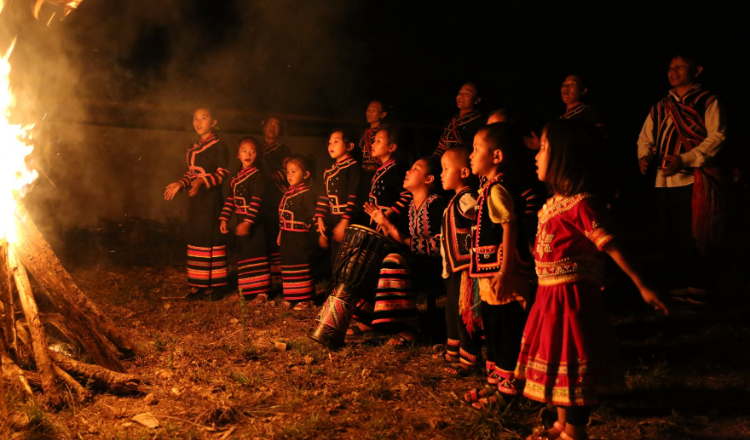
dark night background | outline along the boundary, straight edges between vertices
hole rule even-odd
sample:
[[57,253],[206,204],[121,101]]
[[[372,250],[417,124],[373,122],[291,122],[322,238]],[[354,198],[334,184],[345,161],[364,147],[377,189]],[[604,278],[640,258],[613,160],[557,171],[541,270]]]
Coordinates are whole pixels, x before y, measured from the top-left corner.
[[[590,85],[589,101],[597,103],[607,115],[614,140],[635,149],[636,136],[650,106],[667,92],[666,68],[671,54],[682,49],[697,53],[705,63],[704,85],[719,93],[731,112],[734,131],[747,118],[745,89],[740,84],[748,46],[747,16],[735,2],[598,2],[593,4],[520,2],[319,1],[165,0],[138,2],[123,0],[85,0],[69,18],[52,26],[76,77],[68,82],[77,97],[88,100],[145,103],[172,108],[188,108],[206,102],[220,108],[262,113],[268,111],[364,123],[364,110],[372,97],[385,97],[405,123],[440,125],[456,111],[454,97],[463,81],[478,81],[483,90],[483,111],[509,106],[527,123],[535,127],[563,112],[558,86],[570,71],[582,74]],[[20,31],[20,40],[37,38],[42,31],[32,26]],[[159,120],[137,122],[159,126]]]
[[[473,1],[451,2],[393,1],[105,0],[86,0],[62,22],[58,20],[62,8],[46,2],[37,21],[31,15],[30,1],[14,1],[2,12],[2,38],[18,34],[13,60],[12,82],[20,100],[16,114],[28,120],[50,122],[39,126],[47,135],[37,148],[53,180],[79,182],[78,189],[38,192],[63,207],[97,200],[99,213],[128,213],[140,205],[146,218],[163,218],[176,215],[160,202],[164,185],[180,175],[184,149],[193,139],[191,116],[196,107],[208,105],[219,110],[220,124],[228,142],[243,134],[260,135],[260,121],[270,112],[283,114],[288,122],[287,137],[296,136],[301,149],[321,147],[318,155],[326,160],[323,137],[337,124],[352,128],[357,139],[366,126],[364,112],[371,98],[384,98],[390,105],[388,119],[397,119],[409,128],[400,146],[418,154],[434,150],[443,124],[456,112],[455,96],[463,82],[478,81],[482,92],[481,111],[486,112],[507,106],[527,130],[537,129],[564,111],[559,85],[570,72],[582,75],[589,85],[588,99],[605,115],[609,146],[614,152],[610,170],[633,200],[654,184],[652,178],[642,178],[636,168],[636,140],[650,107],[668,92],[667,69],[672,54],[682,51],[696,53],[704,62],[703,84],[719,95],[729,120],[729,142],[722,156],[741,172],[747,162],[748,89],[743,83],[748,50],[747,13],[735,2],[527,2]],[[110,174],[114,171],[136,173],[126,180]],[[122,142],[134,135],[131,146]],[[77,218],[60,224],[81,223]],[[304,147],[300,136],[309,136]]]

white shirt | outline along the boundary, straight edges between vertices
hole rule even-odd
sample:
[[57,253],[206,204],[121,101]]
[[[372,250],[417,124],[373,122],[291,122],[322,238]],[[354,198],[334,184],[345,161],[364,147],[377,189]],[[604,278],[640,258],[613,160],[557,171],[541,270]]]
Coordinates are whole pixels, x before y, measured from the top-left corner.
[[[690,151],[679,154],[686,168],[691,167],[699,168],[704,166],[706,162],[715,156],[723,146],[726,136],[726,122],[720,110],[719,100],[715,99],[706,109],[704,119],[707,135],[703,142]],[[654,122],[649,114],[641,130],[638,141],[638,159],[644,159],[650,163],[654,159],[653,148],[656,144],[653,134]],[[690,170],[681,171],[672,176],[664,177],[659,169],[656,176],[655,187],[678,187],[692,184],[694,179],[693,174]],[[668,115],[665,124],[669,128],[674,122]],[[670,94],[680,103],[680,97],[671,89]]]

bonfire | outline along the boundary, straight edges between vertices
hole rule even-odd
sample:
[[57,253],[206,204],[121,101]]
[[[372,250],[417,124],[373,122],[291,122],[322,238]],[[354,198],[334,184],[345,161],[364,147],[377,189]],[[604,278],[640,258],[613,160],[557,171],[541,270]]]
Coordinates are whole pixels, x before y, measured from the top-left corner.
[[[0,395],[5,395],[4,388],[8,382],[17,382],[28,395],[33,398],[33,388],[41,388],[50,403],[57,405],[62,402],[64,384],[81,400],[89,397],[89,387],[84,387],[82,383],[118,391],[132,392],[138,390],[139,380],[128,374],[120,358],[134,355],[134,344],[78,288],[34,223],[22,203],[22,199],[37,177],[37,173],[28,167],[28,156],[33,151],[32,136],[33,125],[14,125],[10,121],[16,103],[9,81],[11,65],[9,61],[14,43],[0,55],[0,356],[1,360]],[[82,362],[67,354],[50,348],[47,335],[50,331],[67,344],[86,352],[94,364]],[[58,2],[65,6],[65,14],[77,6],[80,1]],[[38,0],[34,6],[34,13],[38,12],[45,0]],[[0,0],[0,12],[6,5]]]

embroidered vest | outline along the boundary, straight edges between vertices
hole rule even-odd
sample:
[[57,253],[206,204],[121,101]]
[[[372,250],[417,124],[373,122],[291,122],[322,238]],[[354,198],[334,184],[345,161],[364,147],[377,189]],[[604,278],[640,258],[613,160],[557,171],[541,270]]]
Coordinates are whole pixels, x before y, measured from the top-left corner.
[[459,202],[462,197],[467,194],[471,194],[476,197],[476,192],[469,187],[465,187],[457,193],[450,201],[442,219],[442,243],[446,257],[450,267],[450,272],[457,272],[469,267],[471,259],[472,237],[471,230],[475,223],[475,219],[474,215],[468,216],[461,211]]

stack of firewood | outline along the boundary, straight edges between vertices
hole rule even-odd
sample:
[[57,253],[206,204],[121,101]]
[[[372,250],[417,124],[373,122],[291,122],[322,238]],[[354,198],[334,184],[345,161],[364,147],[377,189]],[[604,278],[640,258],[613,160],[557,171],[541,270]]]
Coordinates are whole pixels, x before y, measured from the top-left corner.
[[[137,392],[140,384],[140,379],[127,373],[121,359],[135,354],[135,346],[81,291],[64,268],[23,207],[19,206],[15,219],[16,233],[12,240],[0,239],[0,384],[0,400],[5,401],[5,386],[16,381],[29,396],[33,396],[33,388],[41,388],[50,403],[56,405],[62,402],[62,392],[66,385],[79,400],[86,400],[92,387],[107,389],[117,392]],[[95,364],[85,363],[63,353],[50,349],[47,334],[52,329],[70,344],[86,351]],[[29,273],[35,282],[33,291]],[[39,303],[45,307],[40,313]]]

